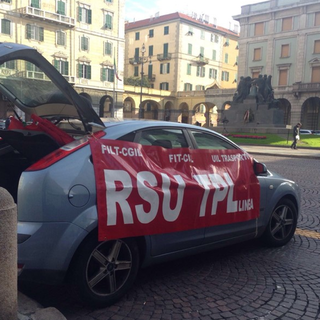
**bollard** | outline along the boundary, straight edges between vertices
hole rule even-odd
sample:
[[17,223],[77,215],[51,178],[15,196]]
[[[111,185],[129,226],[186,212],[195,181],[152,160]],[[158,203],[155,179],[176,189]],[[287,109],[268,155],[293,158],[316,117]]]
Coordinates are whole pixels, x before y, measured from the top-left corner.
[[17,208],[12,197],[6,189],[0,187],[0,320],[17,320]]

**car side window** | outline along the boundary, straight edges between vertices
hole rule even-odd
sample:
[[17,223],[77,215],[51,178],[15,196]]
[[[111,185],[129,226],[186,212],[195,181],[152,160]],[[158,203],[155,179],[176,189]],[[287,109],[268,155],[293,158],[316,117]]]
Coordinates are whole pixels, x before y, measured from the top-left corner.
[[227,141],[215,135],[208,133],[200,131],[192,130],[191,133],[193,137],[196,142],[198,148],[201,149],[224,150],[227,149],[235,149],[237,148]]
[[161,128],[153,128],[151,129],[143,130],[140,134],[135,142],[137,142],[143,145],[149,145],[160,146],[169,149],[176,148],[180,148],[189,147],[183,132],[181,129]]

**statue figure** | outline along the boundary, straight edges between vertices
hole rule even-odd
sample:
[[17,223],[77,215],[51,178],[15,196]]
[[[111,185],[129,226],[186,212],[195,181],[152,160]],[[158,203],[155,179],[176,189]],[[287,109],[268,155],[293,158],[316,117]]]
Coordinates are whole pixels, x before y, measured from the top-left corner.
[[246,99],[250,92],[251,81],[251,77],[246,77],[245,79],[242,75],[240,78],[236,93],[234,94],[233,101],[242,103],[244,100],[245,99]]

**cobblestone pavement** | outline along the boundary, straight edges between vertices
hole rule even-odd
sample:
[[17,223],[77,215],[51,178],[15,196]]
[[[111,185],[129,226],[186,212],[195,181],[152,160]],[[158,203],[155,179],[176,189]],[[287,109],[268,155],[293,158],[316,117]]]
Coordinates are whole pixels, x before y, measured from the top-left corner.
[[57,288],[40,287],[24,288],[22,290],[45,306],[55,307],[69,320],[111,320],[188,319],[269,320],[278,319],[287,320],[296,319],[309,320],[320,319],[319,299],[320,295],[320,205],[320,160],[256,155],[257,159],[266,163],[268,168],[298,182],[302,192],[302,212],[294,238],[287,246],[280,248],[263,248],[257,240],[155,266],[141,270],[135,285],[123,299],[109,308],[93,310],[81,304],[76,293],[69,287]]

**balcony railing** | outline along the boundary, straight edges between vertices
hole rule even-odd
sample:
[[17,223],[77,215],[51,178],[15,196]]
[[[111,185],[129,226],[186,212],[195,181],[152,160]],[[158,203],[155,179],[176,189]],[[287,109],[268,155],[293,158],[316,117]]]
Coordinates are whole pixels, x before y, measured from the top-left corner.
[[129,63],[133,65],[141,64],[141,58],[137,57],[132,57],[134,58],[129,58]]
[[150,75],[148,75],[148,80],[151,82],[155,82],[156,80],[156,75],[154,74]]
[[21,15],[32,18],[36,18],[50,22],[55,23],[57,23],[65,25],[69,27],[74,27],[75,25],[75,19],[71,17],[56,13],[43,10],[29,6],[21,8],[17,10]]
[[297,93],[304,92],[319,92],[320,90],[320,82],[316,82],[314,83],[294,83],[292,89],[292,91]]
[[209,63],[209,59],[204,57],[201,55],[200,55],[193,61],[199,65],[204,65]]
[[172,54],[170,53],[166,53],[168,54],[157,54],[157,59],[160,61],[171,60],[172,56]]

